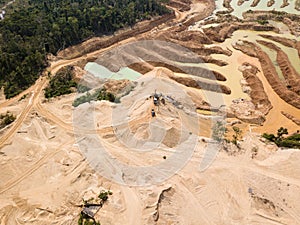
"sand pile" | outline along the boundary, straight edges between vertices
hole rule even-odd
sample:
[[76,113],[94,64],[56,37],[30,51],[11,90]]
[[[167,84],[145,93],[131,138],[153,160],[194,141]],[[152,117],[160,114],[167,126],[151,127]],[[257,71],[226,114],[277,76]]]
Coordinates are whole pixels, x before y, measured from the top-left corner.
[[[128,95],[121,98],[121,103],[118,104],[105,102],[93,102],[83,104],[75,108],[73,120],[79,132],[75,131],[80,148],[94,167],[100,170],[104,176],[111,176],[113,175],[109,172],[112,168],[112,159],[108,154],[118,157],[127,155],[123,161],[123,165],[116,163],[113,167],[116,172],[113,179],[122,179],[118,182],[130,182],[141,176],[138,172],[126,167],[125,165],[129,166],[136,165],[135,157],[140,157],[142,153],[147,155],[149,150],[151,155],[153,151],[166,152],[171,151],[175,153],[176,162],[169,168],[168,159],[165,164],[161,162],[163,153],[160,158],[152,158],[150,165],[160,162],[162,171],[160,175],[165,176],[170,173],[176,164],[180,165],[180,159],[183,160],[193,151],[193,146],[195,146],[200,127],[196,110],[192,101],[188,95],[173,81],[167,78],[162,69],[158,69],[147,74],[137,80],[137,85]],[[165,104],[154,105],[152,95],[156,92],[161,94],[165,100]],[[102,129],[101,135],[90,134],[82,134],[80,128],[87,130],[92,130],[96,128]],[[153,175],[151,170],[142,172],[150,175],[145,177],[139,182],[152,182],[156,179]],[[151,113],[152,108],[155,112],[156,116],[152,118]],[[102,146],[103,148],[97,150],[96,146]],[[100,156],[95,158],[95,154]],[[185,148],[189,145],[189,149]],[[101,162],[101,166],[97,164]]]

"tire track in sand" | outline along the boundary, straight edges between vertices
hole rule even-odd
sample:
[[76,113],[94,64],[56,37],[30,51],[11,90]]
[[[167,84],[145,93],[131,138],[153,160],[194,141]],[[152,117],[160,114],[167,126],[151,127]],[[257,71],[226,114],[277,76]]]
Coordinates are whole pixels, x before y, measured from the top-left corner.
[[33,166],[17,177],[12,179],[5,184],[4,186],[0,187],[0,194],[2,194],[13,187],[18,184],[22,181],[27,177],[33,173],[49,160],[51,158],[61,151],[63,146],[67,145],[73,142],[73,140],[72,140],[68,142],[60,145],[55,149],[57,150],[52,151],[44,156],[36,162]]

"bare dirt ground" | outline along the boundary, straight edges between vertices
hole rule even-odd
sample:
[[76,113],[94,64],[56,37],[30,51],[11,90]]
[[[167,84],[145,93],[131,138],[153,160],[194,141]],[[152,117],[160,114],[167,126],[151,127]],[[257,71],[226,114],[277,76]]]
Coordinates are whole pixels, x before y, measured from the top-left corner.
[[[188,77],[188,74],[175,73],[170,70],[171,66],[150,65],[131,93],[122,99],[120,104],[110,103],[105,101],[86,103],[78,107],[78,113],[73,117],[74,110],[72,103],[78,94],[71,94],[46,101],[43,96],[43,90],[49,81],[43,76],[30,88],[14,98],[0,101],[0,113],[10,111],[17,115],[16,121],[0,132],[0,225],[31,224],[77,224],[80,208],[76,206],[91,197],[97,196],[102,189],[109,189],[114,193],[95,216],[104,224],[212,224],[299,224],[300,152],[292,149],[287,150],[279,149],[274,145],[262,141],[260,135],[252,132],[246,133],[252,127],[251,123],[238,121],[235,114],[226,122],[239,126],[243,131],[243,138],[239,148],[230,144],[223,146],[214,159],[218,146],[211,147],[210,139],[212,122],[217,116],[213,113],[206,115],[195,114],[197,105],[208,106],[200,90],[189,85],[190,79],[179,83],[169,78]],[[248,100],[257,107],[253,109],[266,114],[263,125],[251,130],[257,132],[275,132],[281,125],[293,132],[300,128],[296,122],[300,119],[299,109],[286,102],[274,90],[255,53],[248,49],[235,49],[209,39],[205,32],[186,30],[195,21],[207,17],[214,6],[214,1],[183,2],[174,1],[175,19],[134,37],[130,37],[107,47],[82,54],[75,47],[61,53],[61,57],[70,50],[69,59],[59,59],[52,61],[48,71],[54,74],[61,68],[67,65],[79,65],[83,62],[94,60],[101,54],[118,46],[138,40],[153,38],[170,41],[190,48],[201,54],[205,62],[215,60],[212,67],[221,69],[236,62],[236,71],[232,71],[237,80],[235,84],[229,73],[220,73],[220,78],[228,78],[218,82],[231,90],[226,99],[236,99],[241,88],[239,80],[243,78],[242,72],[237,70],[241,66],[251,65],[257,69],[248,80],[249,94]],[[110,175],[120,175],[120,180],[131,183],[137,174],[118,168],[118,164],[112,165],[105,161],[100,165],[100,171],[115,167],[115,173],[101,175],[90,166],[91,159],[84,153],[87,149],[90,135],[96,135],[113,159],[124,164],[139,167],[156,165],[170,159],[183,145],[185,152],[193,152],[181,170],[176,170],[171,177],[162,183],[139,187],[132,185],[122,185],[110,180]],[[169,102],[159,108],[155,108],[149,96],[156,88],[169,93],[182,104],[178,105]],[[299,42],[288,39],[272,38],[276,41],[293,47]],[[159,147],[151,151],[136,151],[137,146],[141,149],[147,148],[149,143]],[[246,106],[240,118],[253,119],[253,115],[247,116],[248,110]],[[85,116],[92,111],[97,112],[92,120],[84,120]],[[183,54],[173,53],[174,61],[184,58]],[[290,70],[292,66],[285,56],[285,66]],[[157,115],[154,119],[150,113],[152,108],[156,109]],[[192,137],[197,139],[192,145],[186,145]],[[207,44],[219,45],[218,49],[207,46]],[[208,169],[203,169],[203,162],[208,162]],[[250,81],[254,81],[262,82],[257,87]],[[78,135],[89,137],[78,141]],[[127,107],[126,113],[122,113],[122,105]],[[158,170],[156,175],[160,178],[162,171]],[[25,99],[18,101],[23,95],[28,95]],[[172,171],[170,166],[164,172]],[[257,97],[252,93],[261,93]],[[222,60],[228,63],[223,65]]]

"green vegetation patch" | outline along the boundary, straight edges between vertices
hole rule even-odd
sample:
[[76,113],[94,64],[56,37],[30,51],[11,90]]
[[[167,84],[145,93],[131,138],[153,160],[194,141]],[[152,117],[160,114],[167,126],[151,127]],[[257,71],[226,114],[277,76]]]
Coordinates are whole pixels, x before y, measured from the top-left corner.
[[107,191],[101,191],[99,195],[98,194],[98,199],[95,199],[93,198],[86,201],[83,201],[83,204],[79,206],[82,207],[82,208],[79,219],[78,220],[78,225],[100,225],[100,222],[95,220],[94,215],[95,217],[95,213],[98,211],[96,208],[96,212],[94,212],[91,210],[89,210],[89,207],[97,207],[99,210],[103,205],[108,199],[110,194],[111,196],[112,194],[113,193],[109,190]]
[[8,112],[4,114],[0,114],[0,129],[1,129],[15,121],[16,117],[17,116],[15,116],[11,113],[8,110]]
[[115,102],[117,100],[115,95],[109,92],[104,89],[99,89],[92,93],[88,92],[84,95],[76,99],[75,100],[72,105],[75,107],[79,106],[81,104],[92,101],[97,101],[106,100],[111,102]]
[[56,75],[52,77],[50,81],[48,86],[45,88],[44,93],[45,97],[49,99],[50,98],[59,96],[72,93],[73,92],[72,87],[76,90],[75,88],[77,87],[77,82],[74,81],[75,73],[74,74],[74,69],[72,66],[68,66],[59,70],[56,74]]
[[275,143],[278,147],[282,147],[295,148],[300,149],[300,133],[298,132],[294,134],[284,137],[284,135],[288,135],[288,130],[285,128],[282,127],[278,129],[277,134],[277,135],[265,133],[261,136],[268,140]]

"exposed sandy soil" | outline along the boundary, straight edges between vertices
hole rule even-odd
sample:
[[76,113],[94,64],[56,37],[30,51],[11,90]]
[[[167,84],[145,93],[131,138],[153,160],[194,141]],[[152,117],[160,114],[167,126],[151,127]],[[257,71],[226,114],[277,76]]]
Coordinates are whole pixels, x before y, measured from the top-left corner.
[[257,67],[254,66],[248,63],[244,63],[240,69],[242,72],[246,82],[246,86],[249,86],[249,94],[253,103],[254,104],[256,109],[265,115],[267,115],[272,107],[271,103],[268,98],[268,96],[265,91],[262,83],[258,77],[255,75],[259,72]]
[[[220,152],[210,168],[201,172],[199,166],[207,153],[207,144],[199,137],[193,156],[184,168],[162,184],[145,187],[133,187],[118,185],[100,176],[89,167],[86,160],[78,148],[71,130],[67,131],[60,123],[69,123],[66,121],[60,122],[54,117],[41,114],[37,107],[37,115],[34,110],[24,122],[20,129],[28,133],[15,134],[13,141],[1,149],[1,169],[2,173],[1,186],[1,224],[8,224],[75,224],[78,217],[79,208],[74,205],[80,204],[82,198],[87,199],[91,196],[95,196],[102,188],[112,190],[113,194],[97,215],[102,224],[197,224],[225,224],[234,222],[256,224],[272,224],[274,220],[279,223],[296,224],[299,220],[297,212],[299,206],[297,202],[300,185],[298,173],[299,167],[298,161],[300,156],[297,151],[293,150],[276,151],[276,147],[262,143],[255,135],[247,136],[240,150],[232,146]],[[108,135],[111,131],[101,132],[101,137],[113,146],[115,150],[111,149],[111,153],[120,160],[137,165],[144,165],[161,161],[164,154],[168,157],[173,153],[166,149],[148,152],[131,152],[130,156],[118,143],[118,140]],[[99,121],[103,127],[111,123],[107,113],[113,104],[106,102],[86,104],[82,108],[85,112],[90,106],[98,109]],[[147,77],[157,74],[161,79],[165,70],[155,70],[143,78],[144,86],[136,89],[124,102],[131,100],[133,96],[139,97],[138,93],[145,94],[145,90],[152,90],[158,83],[147,86]],[[143,99],[140,109],[132,111],[131,118],[139,123],[146,123],[150,118],[148,112],[143,107],[153,107]],[[171,116],[168,111],[178,110],[169,104],[161,107],[157,120],[166,121],[169,126],[176,125],[176,117]],[[72,101],[73,95],[61,97],[61,103],[56,105],[65,110],[51,109],[51,102],[42,104],[43,108],[47,106],[50,112],[71,112],[71,109],[64,108],[64,104]],[[172,133],[163,143],[170,146],[174,145],[176,134]],[[207,129],[204,122],[200,130],[192,124],[183,124],[195,132]],[[132,123],[131,130],[137,129],[143,125]],[[63,119],[65,115],[59,113],[55,115]],[[140,120],[143,113],[146,119]],[[243,215],[247,214],[247,220]]]
[[[113,194],[95,216],[104,224],[120,224],[124,225],[159,224],[300,224],[300,193],[300,152],[296,150],[278,149],[275,145],[264,142],[256,132],[275,132],[281,126],[287,127],[291,133],[299,129],[300,112],[296,98],[292,98],[297,91],[296,81],[299,71],[293,71],[292,66],[284,52],[276,46],[278,64],[286,73],[285,79],[294,85],[291,92],[279,79],[270,57],[256,43],[241,41],[230,47],[217,43],[229,38],[235,30],[243,29],[279,31],[270,25],[265,27],[252,22],[231,24],[220,22],[220,27],[190,31],[189,26],[212,13],[215,1],[171,1],[170,7],[174,9],[175,13],[151,24],[140,24],[140,30],[124,31],[114,37],[96,38],[61,52],[59,58],[53,58],[48,70],[54,75],[62,66],[75,65],[78,80],[84,77],[84,64],[89,61],[98,62],[103,53],[136,40],[157,39],[179,44],[193,50],[199,57],[189,54],[185,51],[160,44],[151,50],[139,48],[143,63],[133,63],[130,67],[144,74],[137,82],[94,80],[87,76],[88,81],[94,87],[104,84],[106,89],[117,94],[128,92],[119,104],[102,101],[86,103],[74,109],[72,103],[79,95],[75,93],[46,101],[43,96],[43,89],[49,80],[42,76],[34,86],[12,99],[0,101],[0,113],[10,111],[18,116],[15,122],[0,132],[0,225],[31,224],[77,224],[82,200],[97,196],[102,189],[111,190]],[[239,148],[231,144],[226,144],[221,147],[211,140],[211,128],[215,121],[222,118],[221,112],[228,112],[226,122],[228,127],[237,126],[243,131],[243,139],[239,141]],[[102,160],[96,173],[90,162],[103,155],[97,151],[90,159],[87,153],[94,137],[101,140],[101,144],[114,161]],[[226,97],[234,101],[221,109],[210,106],[203,87],[220,97],[221,92],[226,92]],[[167,161],[177,154],[182,157],[162,170],[157,170],[154,176],[139,176],[138,169],[144,166],[154,166]],[[299,50],[299,39],[276,37],[268,33],[265,38]],[[134,183],[158,178],[168,172],[173,175],[163,182],[135,188]],[[171,97],[158,107],[154,105],[150,96],[155,90]],[[114,60],[130,64],[130,51],[125,49]],[[195,69],[198,58],[220,70]],[[236,89],[242,89],[250,98],[235,98]],[[239,71],[221,72],[233,63]],[[111,181],[112,176],[130,184],[124,185]],[[172,171],[173,166],[185,162],[181,170]],[[236,72],[241,73],[241,80],[231,78]],[[206,111],[206,115],[197,113],[196,108]],[[155,146],[154,150],[144,151],[150,146]],[[137,167],[137,169],[126,169],[127,165]],[[151,117],[152,108],[156,113],[156,117]],[[24,94],[28,94],[25,99],[18,101]],[[183,61],[189,65],[178,66]],[[120,69],[112,66],[112,72]],[[226,137],[231,139],[232,131]],[[183,158],[190,152],[190,158]],[[256,128],[253,124],[262,125]]]

